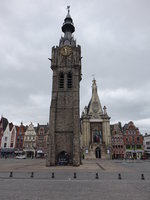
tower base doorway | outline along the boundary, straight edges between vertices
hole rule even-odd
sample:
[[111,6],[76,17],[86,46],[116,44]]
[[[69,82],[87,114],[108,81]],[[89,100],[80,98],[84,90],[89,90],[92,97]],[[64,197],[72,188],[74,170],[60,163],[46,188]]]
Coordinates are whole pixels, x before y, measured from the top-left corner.
[[58,158],[58,165],[68,165],[69,163],[69,156],[67,152],[63,151],[59,153]]

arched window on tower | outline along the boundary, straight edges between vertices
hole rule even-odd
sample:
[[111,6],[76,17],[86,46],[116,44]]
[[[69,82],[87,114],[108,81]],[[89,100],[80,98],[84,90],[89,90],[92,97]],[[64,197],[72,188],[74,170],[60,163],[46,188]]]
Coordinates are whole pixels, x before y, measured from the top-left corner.
[[67,86],[68,88],[72,88],[72,73],[70,71],[67,75]]
[[63,72],[60,72],[59,77],[59,88],[64,88],[64,76]]

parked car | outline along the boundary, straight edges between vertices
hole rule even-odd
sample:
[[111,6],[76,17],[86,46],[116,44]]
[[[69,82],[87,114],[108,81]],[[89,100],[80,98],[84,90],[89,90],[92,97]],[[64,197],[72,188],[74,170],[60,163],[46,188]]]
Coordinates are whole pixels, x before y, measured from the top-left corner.
[[16,155],[16,159],[26,159],[26,155],[18,155],[17,157]]

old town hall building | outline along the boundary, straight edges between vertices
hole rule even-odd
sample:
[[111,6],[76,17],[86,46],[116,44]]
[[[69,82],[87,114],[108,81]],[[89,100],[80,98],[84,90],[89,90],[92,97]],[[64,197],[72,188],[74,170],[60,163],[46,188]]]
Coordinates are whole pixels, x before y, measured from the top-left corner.
[[53,72],[52,89],[52,95],[50,108],[49,131],[47,145],[48,143],[48,154],[46,162],[46,166],[51,166],[59,164],[70,164],[76,166],[80,166],[80,117],[79,102],[80,104],[79,92],[81,77],[81,49],[79,45],[76,45],[76,41],[72,34],[75,30],[72,18],[71,19],[69,7],[68,9],[68,13],[65,19],[62,28],[63,33],[64,31],[64,36],[60,38],[59,46],[52,47],[51,68]]

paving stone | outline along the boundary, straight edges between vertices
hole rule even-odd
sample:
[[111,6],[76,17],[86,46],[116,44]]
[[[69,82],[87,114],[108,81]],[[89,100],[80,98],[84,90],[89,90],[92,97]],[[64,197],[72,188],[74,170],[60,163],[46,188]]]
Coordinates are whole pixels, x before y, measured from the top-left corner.
[[[57,167],[49,168],[45,167],[45,160],[36,159],[32,160],[29,159],[16,161],[15,159],[8,159],[7,161],[0,159],[0,186],[1,190],[0,195],[0,200],[6,200],[10,199],[17,200],[47,200],[51,199],[56,200],[60,199],[63,200],[69,199],[74,200],[80,199],[85,200],[100,200],[105,200],[109,199],[114,200],[150,200],[150,162],[146,161],[122,161],[94,160],[84,161],[84,164],[80,167]],[[142,172],[144,175],[146,180],[141,180],[141,176]],[[121,173],[122,180],[118,180],[118,174]],[[13,171],[13,177],[9,178],[10,171]],[[51,177],[53,171],[55,173],[55,177],[53,180]],[[30,178],[32,170],[34,173],[34,177]],[[77,177],[75,180],[73,177],[74,173],[76,173]],[[99,179],[95,179],[97,172],[99,176]]]

